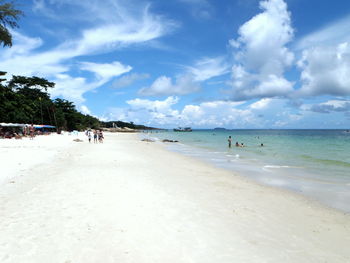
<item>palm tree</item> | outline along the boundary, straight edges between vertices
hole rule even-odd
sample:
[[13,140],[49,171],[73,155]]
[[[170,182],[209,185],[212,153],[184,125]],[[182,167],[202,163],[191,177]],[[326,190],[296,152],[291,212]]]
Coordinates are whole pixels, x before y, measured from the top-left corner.
[[12,45],[12,36],[10,32],[7,27],[15,28],[19,26],[18,25],[17,22],[19,18],[23,13],[22,11],[15,9],[15,6],[13,1],[5,3],[4,4],[3,0],[0,0],[0,45],[11,47]]

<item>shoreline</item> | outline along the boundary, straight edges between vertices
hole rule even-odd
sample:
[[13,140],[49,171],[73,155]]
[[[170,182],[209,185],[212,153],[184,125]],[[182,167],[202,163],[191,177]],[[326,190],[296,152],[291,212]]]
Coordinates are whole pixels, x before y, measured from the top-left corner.
[[298,194],[259,184],[244,177],[168,150],[162,145],[140,141],[137,134],[106,134],[105,144],[90,145],[86,142],[71,142],[67,148],[56,154],[55,162],[28,169],[12,183],[8,182],[0,185],[0,229],[2,234],[0,238],[0,258],[2,262],[126,262],[250,262],[345,262],[350,260],[348,247],[350,232],[350,216],[334,209],[325,207]]
[[238,150],[225,147],[224,148],[216,147],[217,148],[202,147],[194,142],[190,143],[188,139],[183,141],[178,137],[171,134],[160,136],[154,134],[140,135],[146,138],[152,138],[157,141],[164,138],[179,139],[180,143],[172,143],[166,144],[168,150],[205,162],[210,162],[216,167],[236,173],[259,184],[293,192],[320,203],[325,206],[350,214],[350,206],[349,202],[350,198],[350,181],[331,176],[331,177],[309,171],[307,167],[297,166],[292,164],[284,163],[272,162],[265,159],[261,160],[258,156],[247,158],[245,151],[239,148]]

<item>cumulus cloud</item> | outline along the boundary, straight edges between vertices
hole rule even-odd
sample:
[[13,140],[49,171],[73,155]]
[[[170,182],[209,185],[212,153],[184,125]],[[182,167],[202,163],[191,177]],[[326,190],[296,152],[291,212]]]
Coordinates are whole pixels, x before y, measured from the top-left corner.
[[149,87],[145,87],[139,90],[139,94],[145,96],[183,95],[196,92],[201,89],[200,83],[209,79],[228,73],[228,65],[225,61],[223,57],[211,57],[213,58],[206,57],[208,58],[203,58],[197,61],[191,66],[183,66],[184,70],[185,69],[183,73],[176,76],[174,81],[172,78],[165,76],[161,76],[156,79]]
[[350,94],[350,42],[346,42],[336,46],[322,47],[317,47],[310,49],[304,51],[298,64],[302,71],[301,75],[302,87],[297,94],[300,96],[334,95],[338,96],[339,95],[343,96]]
[[150,77],[150,75],[145,73],[132,73],[128,75],[125,75],[119,78],[112,84],[112,88],[121,88],[129,86],[136,82],[140,80],[146,79]]
[[[301,38],[295,45],[296,50],[301,51],[301,57],[297,63],[301,71],[301,76],[300,78],[302,85],[301,89],[296,92],[295,97],[316,96],[326,95],[345,96],[350,95],[350,81],[348,76],[350,76],[350,16],[347,16]],[[318,106],[314,107],[317,111]]]
[[253,122],[254,116],[249,109],[239,109],[238,106],[242,104],[242,102],[222,101],[213,101],[209,102],[204,102],[197,105],[186,105],[183,109],[181,113],[181,119],[184,124],[192,126],[203,127],[239,127],[250,126]]
[[157,112],[161,112],[168,111],[171,107],[173,105],[177,103],[178,103],[179,99],[178,97],[171,96],[162,101],[160,100],[153,100],[155,101],[145,99],[141,99],[137,98],[132,100],[128,100],[126,103],[130,105],[133,109],[144,109],[151,110]]
[[179,97],[170,96],[164,100],[153,100],[141,99],[137,98],[132,100],[125,101],[130,107],[127,109],[117,109],[119,116],[129,121],[131,120],[135,122],[136,121],[150,125],[164,125],[169,124],[174,122],[174,119],[178,118],[179,112],[171,107],[179,102]]
[[104,116],[111,120],[119,119],[127,121],[137,121],[144,124],[156,126],[171,126],[169,127],[179,126],[212,127],[222,126],[243,127],[246,125],[257,124],[254,120],[254,116],[249,109],[241,109],[237,108],[244,102],[220,101],[203,102],[198,105],[187,104],[180,110],[176,110],[174,107],[179,103],[179,97],[170,96],[163,100],[134,99],[126,102],[130,107],[125,109],[119,108],[110,109],[110,112]]
[[112,108],[102,117],[107,120],[114,120],[133,121],[139,123],[157,127],[166,127],[170,128],[178,126],[189,126],[197,128],[212,128],[216,127],[239,128],[310,128],[319,127],[323,128],[336,127],[346,127],[349,121],[344,118],[340,121],[332,117],[335,115],[323,113],[330,113],[341,114],[347,116],[350,114],[350,100],[330,100],[316,104],[304,104],[297,108],[290,105],[288,99],[282,98],[264,98],[254,102],[246,101],[228,101],[218,100],[180,106],[180,101],[179,97],[171,96],[161,100],[154,100],[137,98],[126,102],[129,107],[123,108]]
[[158,78],[154,81],[150,87],[145,87],[139,90],[139,94],[145,96],[153,96],[176,95],[183,95],[191,93],[198,91],[200,87],[199,83],[195,81],[192,75],[179,75],[173,83],[171,78],[166,76],[162,76]]
[[329,100],[329,101],[322,103],[312,105],[310,108],[311,111],[321,113],[341,112],[348,113],[346,112],[350,112],[350,101],[344,100]]
[[282,0],[268,0],[260,2],[260,8],[264,11],[255,16],[239,28],[239,38],[236,40],[231,40],[230,45],[238,49],[235,56],[236,62],[232,69],[232,95],[235,100],[254,98],[281,96],[293,91],[293,83],[284,78],[283,74],[287,68],[291,66],[294,60],[294,54],[285,46],[292,40],[294,35],[294,31],[291,25],[291,21],[290,14],[287,9],[287,4]]

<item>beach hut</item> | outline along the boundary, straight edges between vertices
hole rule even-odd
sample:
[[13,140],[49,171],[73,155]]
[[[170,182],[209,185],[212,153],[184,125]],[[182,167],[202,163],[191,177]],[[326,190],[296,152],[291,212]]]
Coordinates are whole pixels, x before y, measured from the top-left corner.
[[36,130],[40,131],[40,133],[44,134],[48,134],[54,130],[52,129],[56,129],[56,126],[48,125],[33,125],[33,126]]
[[26,126],[26,124],[14,123],[0,123],[0,137],[7,138],[17,137],[16,138],[20,137],[20,134],[24,134],[24,130]]
[[22,128],[26,126],[26,124],[12,123],[0,123],[0,126],[3,127],[20,127]]

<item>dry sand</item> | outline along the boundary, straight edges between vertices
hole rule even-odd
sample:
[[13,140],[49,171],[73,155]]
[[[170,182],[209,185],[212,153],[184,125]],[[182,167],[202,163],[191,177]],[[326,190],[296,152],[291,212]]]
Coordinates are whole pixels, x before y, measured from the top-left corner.
[[[0,141],[1,178],[5,178],[0,186],[0,263],[53,263],[166,262],[206,262],[210,263],[239,262],[277,262],[318,262],[350,262],[350,217],[341,212],[327,208],[305,198],[286,191],[259,185],[244,178],[193,159],[170,152],[155,143],[141,142],[135,134],[106,134],[105,144],[90,144],[86,142],[73,142],[70,136],[38,138],[31,142],[21,141],[26,147],[18,148],[22,143],[14,142],[13,148],[9,142]],[[33,166],[30,161],[37,149],[42,155],[41,161]],[[10,159],[15,155],[18,166]]]

